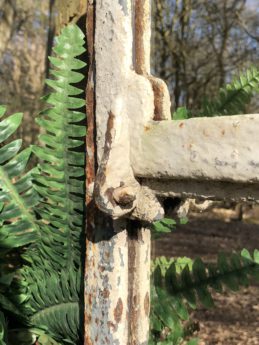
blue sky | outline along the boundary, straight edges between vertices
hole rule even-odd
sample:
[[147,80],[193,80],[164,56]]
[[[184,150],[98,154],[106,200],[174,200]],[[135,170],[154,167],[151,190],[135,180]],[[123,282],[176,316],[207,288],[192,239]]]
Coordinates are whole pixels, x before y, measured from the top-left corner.
[[247,0],[247,6],[254,9],[257,9],[258,12],[259,9],[259,4],[258,0]]

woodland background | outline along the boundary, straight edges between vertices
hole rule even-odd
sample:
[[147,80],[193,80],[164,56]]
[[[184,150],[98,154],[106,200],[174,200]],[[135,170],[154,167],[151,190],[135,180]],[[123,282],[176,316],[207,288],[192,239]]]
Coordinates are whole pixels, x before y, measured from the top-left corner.
[[[218,94],[218,90],[234,76],[252,65],[259,66],[259,5],[257,0],[153,0],[152,61],[152,73],[167,81],[171,94],[172,110],[180,106],[186,106],[194,111],[199,109],[204,97],[213,98]],[[25,146],[35,142],[37,135],[37,127],[34,120],[41,107],[40,97],[44,94],[44,80],[49,71],[48,56],[52,47],[55,29],[55,0],[0,0],[0,104],[7,104],[9,113],[21,111],[25,114],[24,122],[17,135],[23,138]],[[155,249],[156,255],[200,256],[208,260],[214,260],[216,252],[220,249],[225,250],[240,249],[244,246],[249,249],[258,244],[259,228],[257,224],[259,215],[249,219],[250,224],[234,217],[227,217],[223,210],[221,215],[210,213],[201,215],[193,215],[191,222],[167,237],[157,242]],[[201,321],[197,327],[201,329],[202,339],[206,345],[220,344],[233,345],[259,345],[259,321],[258,286],[255,285],[235,296],[218,297],[219,313],[200,311],[197,316]],[[246,113],[259,113],[259,97],[255,96],[247,108]]]
[[[258,0],[153,0],[152,72],[166,81],[170,89],[173,108],[184,105],[194,110],[199,108],[203,97],[213,98],[217,93],[220,87],[231,80],[232,76],[252,65],[258,65],[259,57],[258,53],[259,33],[259,9]],[[25,113],[24,125],[18,134],[24,138],[26,144],[35,141],[37,130],[34,122],[34,118],[41,106],[39,101],[44,89],[44,78],[48,73],[49,65],[47,57],[51,49],[55,27],[55,0],[0,0],[0,103],[7,104],[10,112],[19,110]],[[254,98],[246,112],[258,112],[259,100]]]

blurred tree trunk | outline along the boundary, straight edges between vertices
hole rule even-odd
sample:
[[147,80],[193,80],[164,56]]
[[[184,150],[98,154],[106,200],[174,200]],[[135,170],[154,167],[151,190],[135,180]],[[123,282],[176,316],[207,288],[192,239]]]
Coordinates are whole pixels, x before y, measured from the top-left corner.
[[50,3],[54,0],[0,0],[1,6],[1,11],[0,30],[1,34],[0,55],[0,103],[7,105],[9,112],[13,112],[20,111],[24,113],[24,119],[23,124],[18,131],[17,136],[22,137],[24,146],[28,145],[35,142],[37,136],[38,130],[34,120],[41,107],[40,97],[42,96],[46,67],[46,56],[47,54],[46,43],[48,39],[48,29],[50,17]]
[[15,9],[15,1],[11,0],[0,0],[0,38],[1,36],[0,43],[0,57],[2,56],[5,51],[9,41],[11,37],[14,30],[13,22],[16,14]]
[[57,0],[55,1],[56,21],[56,33],[58,34],[62,28],[63,27],[67,24],[70,23],[77,23],[82,16],[86,14],[87,5],[87,1],[85,0]]

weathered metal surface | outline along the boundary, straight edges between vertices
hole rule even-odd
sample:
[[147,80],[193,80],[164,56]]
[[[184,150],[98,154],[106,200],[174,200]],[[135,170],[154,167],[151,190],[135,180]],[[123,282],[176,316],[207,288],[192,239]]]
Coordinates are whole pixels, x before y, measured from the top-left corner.
[[207,200],[215,200],[244,201],[259,201],[259,183],[240,183],[232,182],[214,181],[184,180],[177,180],[155,179],[142,179],[142,185],[145,186],[155,194],[161,197],[170,197],[193,198]]
[[84,345],[91,345],[91,331],[95,322],[100,322],[99,319],[93,320],[92,317],[92,306],[96,292],[94,278],[94,269],[98,270],[97,265],[99,258],[99,256],[95,258],[94,255],[95,249],[94,239],[96,232],[96,225],[95,221],[97,216],[96,208],[93,201],[91,188],[94,182],[96,170],[96,156],[95,133],[95,115],[94,111],[95,105],[94,80],[94,11],[94,7],[91,0],[88,3],[86,18],[86,29],[88,60],[88,65],[86,93],[87,130],[86,143],[86,248],[84,276]]
[[[125,221],[115,223],[101,214],[95,218],[94,234],[91,240],[87,244],[87,262],[85,274],[85,345],[113,344],[116,345],[129,344],[128,339],[129,334],[128,301],[128,238]],[[114,233],[114,229],[118,231],[118,233]]]
[[[85,345],[99,345],[103,344],[120,345],[146,345],[148,341],[149,328],[150,240],[150,231],[142,228],[140,224],[133,223],[129,220],[112,220],[108,215],[119,216],[129,212],[130,204],[138,203],[136,195],[141,187],[134,177],[130,159],[130,146],[134,144],[134,140],[130,143],[130,135],[135,132],[139,134],[143,124],[154,117],[154,98],[152,86],[147,77],[138,74],[134,71],[135,59],[132,52],[134,44],[133,34],[134,20],[134,1],[126,0],[96,0],[94,4],[95,8],[95,76],[95,117],[98,173],[95,181],[94,196],[99,208],[107,213],[105,215],[99,211],[87,218],[87,252],[85,278]],[[93,137],[87,141],[91,152]],[[92,181],[93,169],[88,178],[88,184]],[[92,204],[92,195],[89,189],[88,200]],[[149,54],[146,47],[143,54]],[[88,119],[93,127],[93,119]],[[90,156],[89,163],[94,163]],[[146,32],[147,38],[151,34]]]
[[87,242],[87,262],[85,274],[85,345],[113,344],[116,345],[143,345],[147,344],[149,327],[149,310],[150,298],[149,294],[150,284],[150,231],[146,229],[142,229],[140,225],[132,224],[130,221],[122,220],[113,221],[102,214],[98,214],[95,219],[93,239]]
[[[154,98],[151,84],[145,77],[136,73],[133,69],[133,57],[132,53],[133,41],[132,14],[133,10],[131,0],[125,1],[114,0],[112,1],[104,0],[96,3],[97,8],[96,15],[96,39],[95,43],[96,55],[96,106],[97,140],[98,146],[103,149],[98,151],[99,168],[95,185],[95,199],[100,209],[114,217],[119,217],[130,212],[136,205],[136,197],[140,187],[133,174],[130,159],[130,147],[135,143],[129,139],[133,133],[139,133],[139,128],[143,127],[143,122],[153,117],[154,111]],[[115,203],[113,196],[113,191],[121,186],[130,187],[135,195],[135,199],[126,206]],[[108,114],[110,119],[108,122]]]
[[129,305],[128,309],[129,327],[129,335],[128,344],[133,345],[142,345],[147,344],[149,329],[150,294],[150,260],[151,250],[150,231],[147,229],[141,228],[141,225],[134,222],[129,222],[128,230],[129,238],[128,251],[129,249],[129,290],[128,295]]
[[[86,159],[86,189],[87,187],[86,196],[86,203],[87,209],[91,207],[92,199],[92,194],[91,187],[94,182],[96,170],[96,156],[95,133],[96,130],[95,125],[95,104],[94,81],[94,6],[92,0],[88,0],[87,4],[86,25],[86,37],[88,60],[87,82],[86,91],[86,103],[87,125],[86,148],[87,148]],[[89,216],[92,211],[89,212]]]
[[[96,55],[96,103],[97,143],[102,149],[98,151],[99,166],[95,186],[95,200],[100,210],[116,218],[129,214],[137,206],[141,187],[134,176],[131,161],[131,152],[133,148],[135,152],[141,149],[139,137],[147,123],[156,116],[155,112],[161,112],[160,118],[168,118],[170,114],[170,103],[168,91],[163,82],[149,76],[150,34],[150,4],[148,0],[132,1],[104,1],[95,3],[97,7],[96,18],[96,39],[95,43]],[[131,196],[127,204],[119,202],[113,194],[122,189],[130,191]],[[135,55],[131,52],[135,46]]]
[[150,58],[151,26],[151,19],[150,2],[143,0],[135,1],[134,10],[134,17],[135,21],[134,30],[134,66],[135,72],[146,77],[150,82],[152,86],[154,97],[154,112],[152,118],[157,121],[158,120],[167,120],[171,119],[171,114],[170,107],[171,107],[169,91],[164,81],[151,75],[150,74]]
[[135,176],[149,178],[191,180],[210,181],[225,181],[241,183],[252,183],[259,182],[259,138],[258,134],[259,126],[259,115],[256,114],[252,115],[242,115],[206,118],[196,118],[180,121],[172,121],[152,122],[145,129],[140,137],[140,143],[137,150],[133,147],[131,153],[133,167]]

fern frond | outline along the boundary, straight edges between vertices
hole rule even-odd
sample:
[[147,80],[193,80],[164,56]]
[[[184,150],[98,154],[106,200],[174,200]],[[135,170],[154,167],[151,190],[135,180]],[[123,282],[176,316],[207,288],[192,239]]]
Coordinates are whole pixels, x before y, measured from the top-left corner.
[[45,338],[65,344],[80,344],[82,318],[79,300],[82,295],[81,286],[82,280],[81,249],[83,242],[82,236],[84,228],[84,176],[85,154],[84,145],[86,133],[85,121],[85,114],[75,110],[84,106],[85,100],[75,97],[83,92],[74,85],[85,77],[77,71],[86,65],[75,57],[85,52],[84,46],[84,35],[76,25],[69,25],[62,30],[61,35],[57,38],[54,50],[57,56],[49,58],[54,68],[51,72],[55,79],[46,81],[54,92],[43,98],[51,106],[41,113],[37,121],[43,130],[40,136],[40,146],[34,146],[33,151],[39,159],[38,170],[34,175],[34,188],[43,198],[35,211],[39,217],[40,237],[36,244],[31,245],[23,256],[29,264],[21,270],[22,277],[23,293],[27,299],[23,306],[25,314],[28,318],[29,330],[40,329],[45,333],[37,340],[44,344]]
[[193,260],[187,257],[168,258],[164,256],[161,256],[157,257],[151,261],[151,273],[152,273],[159,267],[163,276],[164,276],[167,270],[173,264],[175,265],[177,274],[180,274],[185,267],[187,265],[188,265],[190,270],[192,270]]
[[26,312],[29,314],[31,326],[46,330],[46,334],[53,336],[54,339],[62,343],[77,344],[82,338],[82,333],[81,324],[79,321],[82,308],[80,306],[79,298],[81,287],[81,273],[80,271],[75,274],[77,268],[64,269],[59,272],[42,268],[33,265],[32,270],[30,267],[24,269],[23,274],[27,287],[29,296],[29,306]]
[[[0,209],[0,243],[1,253],[7,252],[11,249],[23,246],[36,240],[37,236],[37,224],[32,209],[38,203],[39,199],[37,194],[32,187],[32,176],[33,171],[24,174],[31,152],[30,147],[20,152],[19,151],[22,144],[22,140],[14,140],[6,144],[3,143],[14,133],[21,123],[22,117],[22,113],[18,113],[5,118],[0,123],[0,145],[2,145],[0,149],[0,204],[2,205]],[[0,118],[4,115],[6,110],[4,106],[0,106]]]
[[[14,316],[18,320],[22,320],[23,316],[21,306],[23,299],[15,287],[15,276],[18,270],[8,263],[7,259],[11,257],[6,255],[11,251],[16,248],[22,247],[36,241],[39,235],[37,222],[32,209],[39,203],[39,196],[32,187],[32,175],[35,170],[25,172],[26,168],[31,152],[30,148],[20,151],[22,140],[16,140],[10,141],[10,137],[14,133],[21,123],[22,117],[22,113],[17,113],[0,120],[0,329],[0,339],[4,345],[7,331],[5,318],[5,314]],[[0,106],[0,119],[5,115],[6,109],[4,106]]]
[[180,322],[189,320],[189,308],[196,309],[199,302],[208,308],[212,307],[214,304],[210,290],[214,290],[218,292],[222,292],[224,287],[236,292],[242,286],[248,286],[250,276],[259,280],[259,251],[255,249],[253,258],[245,248],[241,253],[233,253],[229,255],[223,254],[219,254],[217,265],[205,265],[200,258],[194,260],[191,269],[188,263],[182,267],[181,272],[177,271],[176,263],[174,261],[163,272],[159,263],[156,267],[153,274],[153,280],[154,286],[152,290],[151,319],[153,332],[162,332],[165,327],[169,328],[173,334],[177,332],[180,336],[184,336],[184,329]]
[[[50,57],[50,61],[55,68],[51,70],[51,74],[55,76],[55,80],[47,80],[47,84],[55,91],[43,98],[51,107],[41,113],[36,122],[46,131],[40,136],[41,146],[34,146],[33,150],[40,160],[38,167],[39,171],[35,176],[35,188],[43,199],[37,210],[42,219],[40,223],[42,238],[37,247],[40,256],[53,263],[53,267],[73,267],[74,263],[80,265],[80,238],[83,228],[84,196],[84,172],[85,156],[84,145],[86,129],[82,123],[85,119],[85,114],[74,110],[85,106],[85,100],[75,97],[84,91],[72,85],[79,82],[84,78],[83,74],[75,71],[84,67],[85,63],[75,58],[84,52],[84,35],[76,25],[69,25],[63,29],[61,35],[57,38],[54,50],[56,57]],[[30,256],[34,254],[31,251]]]
[[231,83],[220,89],[219,93],[219,97],[213,101],[206,100],[203,102],[202,109],[198,116],[204,116],[229,115],[234,115],[241,114],[245,113],[245,107],[250,101],[254,93],[259,91],[259,69],[255,68],[250,68],[232,81]]

